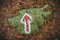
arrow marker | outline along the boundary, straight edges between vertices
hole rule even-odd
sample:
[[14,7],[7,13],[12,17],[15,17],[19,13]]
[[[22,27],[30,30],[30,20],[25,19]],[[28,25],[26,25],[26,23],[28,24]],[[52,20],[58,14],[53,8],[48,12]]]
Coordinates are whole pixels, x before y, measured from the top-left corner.
[[25,32],[26,34],[31,32],[31,26],[30,25],[32,18],[28,13],[25,13],[21,20],[21,23],[23,23],[25,28]]

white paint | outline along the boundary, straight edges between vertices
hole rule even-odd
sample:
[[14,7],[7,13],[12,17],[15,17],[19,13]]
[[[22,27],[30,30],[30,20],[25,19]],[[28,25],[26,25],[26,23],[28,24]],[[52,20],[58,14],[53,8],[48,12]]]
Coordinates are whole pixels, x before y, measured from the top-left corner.
[[29,31],[26,31],[26,20],[23,21],[23,20],[26,15],[32,20],[32,17],[27,13],[25,13],[21,20],[21,23],[25,25],[24,26],[25,30],[24,28],[26,34],[29,34],[31,31],[31,24],[30,26],[31,21],[29,20],[28,19]]

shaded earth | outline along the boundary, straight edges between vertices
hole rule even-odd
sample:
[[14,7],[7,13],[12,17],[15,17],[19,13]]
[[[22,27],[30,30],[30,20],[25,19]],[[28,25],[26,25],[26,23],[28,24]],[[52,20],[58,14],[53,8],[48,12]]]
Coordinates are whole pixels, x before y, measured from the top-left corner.
[[[59,9],[60,5],[59,0],[0,0],[0,40],[60,40],[60,7]],[[9,24],[8,19],[9,18],[19,15],[18,12],[20,10],[30,8],[39,8],[43,6],[45,4],[49,3],[49,4],[53,5],[53,9],[54,9],[52,18],[45,23],[44,24],[40,30],[41,31],[35,34],[28,35],[24,35],[17,33],[16,32],[16,28],[11,28],[13,27]]]

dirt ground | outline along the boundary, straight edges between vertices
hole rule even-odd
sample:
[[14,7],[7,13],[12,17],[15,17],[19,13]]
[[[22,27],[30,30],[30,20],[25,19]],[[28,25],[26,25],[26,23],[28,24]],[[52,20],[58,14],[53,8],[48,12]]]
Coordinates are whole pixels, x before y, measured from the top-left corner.
[[[59,9],[60,5],[60,1],[58,0],[0,0],[0,40],[57,40],[55,39],[60,40],[60,7]],[[39,8],[43,6],[44,4],[48,4],[47,3],[51,4],[53,6],[53,10],[54,9],[52,18],[45,23],[44,24],[40,30],[41,31],[35,34],[28,35],[24,35],[17,33],[16,32],[16,28],[11,28],[13,27],[9,24],[8,19],[9,18],[19,15],[18,12],[20,10],[28,8]]]

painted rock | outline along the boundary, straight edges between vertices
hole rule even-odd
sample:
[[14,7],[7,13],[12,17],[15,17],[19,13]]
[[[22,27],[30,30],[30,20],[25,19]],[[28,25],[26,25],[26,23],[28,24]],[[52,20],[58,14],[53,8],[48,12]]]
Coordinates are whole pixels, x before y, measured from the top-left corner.
[[22,34],[33,34],[39,32],[40,28],[41,26],[42,28],[43,23],[50,19],[52,17],[52,13],[53,9],[52,11],[52,6],[48,4],[44,5],[44,6],[40,8],[36,8],[24,9],[19,11],[19,15],[15,17],[11,18],[8,19],[8,21],[12,26],[17,28],[16,32]]

